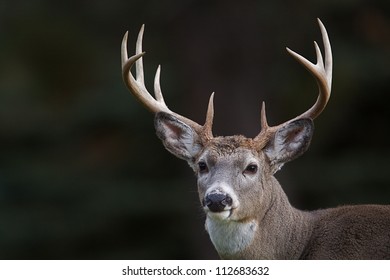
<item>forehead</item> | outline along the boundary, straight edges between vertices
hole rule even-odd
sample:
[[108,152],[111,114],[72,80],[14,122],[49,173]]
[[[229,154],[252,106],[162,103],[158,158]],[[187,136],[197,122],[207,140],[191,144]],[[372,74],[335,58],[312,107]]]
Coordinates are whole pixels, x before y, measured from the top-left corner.
[[221,157],[237,156],[250,154],[257,155],[256,147],[254,142],[252,139],[241,136],[237,136],[218,137],[214,138],[209,142],[207,144],[204,148],[203,152],[201,153],[201,157],[206,156],[210,158],[215,158],[216,160]]

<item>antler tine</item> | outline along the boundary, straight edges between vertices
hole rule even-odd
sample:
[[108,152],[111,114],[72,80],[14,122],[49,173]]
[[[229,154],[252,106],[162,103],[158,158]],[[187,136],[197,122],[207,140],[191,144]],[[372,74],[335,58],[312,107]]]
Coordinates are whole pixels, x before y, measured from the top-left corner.
[[263,100],[261,108],[261,130],[264,131],[262,130],[267,130],[269,126],[268,125],[266,114],[265,103]]
[[204,125],[203,128],[204,129],[203,136],[204,137],[207,139],[212,139],[213,137],[212,129],[214,112],[214,106],[213,102],[214,98],[214,92],[210,95],[209,101],[206,116],[206,120]]
[[161,69],[161,65],[159,65],[156,72],[155,76],[154,85],[154,89],[156,100],[165,104],[164,98],[163,97],[161,88],[160,83],[160,77]]
[[[143,64],[143,60],[142,56],[135,62],[136,64],[136,79],[140,84],[144,85],[144,75]],[[140,29],[137,39],[136,44],[136,55],[139,54],[143,53],[142,51],[142,47],[143,37],[145,25],[143,24]]]
[[[160,80],[161,66],[158,67],[155,75],[154,86],[155,98],[147,91],[144,81],[144,74],[142,57],[146,53],[142,51],[142,43],[144,30],[144,26],[143,24],[139,32],[136,44],[136,54],[128,58],[127,46],[128,32],[126,32],[123,38],[121,48],[121,55],[122,73],[123,79],[127,87],[136,98],[140,102],[150,111],[154,113],[163,112],[168,113],[173,115],[194,129],[194,130],[207,139],[213,138],[211,129],[213,120],[213,94],[210,98],[206,120],[206,124],[202,126],[195,122],[170,110],[165,103],[161,89]],[[136,65],[135,77],[132,75],[131,70],[134,64]]]

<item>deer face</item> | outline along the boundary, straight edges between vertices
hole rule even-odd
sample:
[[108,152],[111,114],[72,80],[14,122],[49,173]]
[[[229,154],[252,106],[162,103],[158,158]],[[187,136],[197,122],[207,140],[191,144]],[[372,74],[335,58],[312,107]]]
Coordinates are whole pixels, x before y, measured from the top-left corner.
[[199,197],[208,218],[220,220],[226,220],[239,221],[253,218],[256,214],[261,213],[262,200],[270,201],[266,198],[272,190],[267,190],[266,183],[275,172],[280,169],[283,164],[301,155],[309,146],[313,130],[313,122],[309,119],[301,119],[290,122],[282,126],[275,132],[274,136],[266,141],[262,138],[251,139],[240,135],[207,139],[203,137],[190,127],[172,115],[164,113],[157,113],[155,121],[155,126],[158,136],[163,142],[166,149],[178,157],[186,160],[193,169],[197,176]]
[[199,198],[207,215],[215,219],[239,220],[244,219],[251,214],[250,211],[241,211],[244,209],[250,209],[253,204],[253,199],[260,199],[262,192],[261,182],[265,172],[262,170],[268,168],[268,164],[262,152],[258,152],[250,147],[255,145],[252,140],[241,136],[233,136],[231,137],[220,137],[213,139],[202,152],[196,161],[196,167],[195,171],[197,175]]

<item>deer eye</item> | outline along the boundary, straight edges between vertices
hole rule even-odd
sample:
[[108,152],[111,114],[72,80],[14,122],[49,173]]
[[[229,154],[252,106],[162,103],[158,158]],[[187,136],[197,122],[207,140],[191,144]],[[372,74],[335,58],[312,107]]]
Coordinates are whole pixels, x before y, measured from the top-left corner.
[[198,164],[199,171],[200,173],[204,173],[208,171],[208,169],[207,165],[204,161],[200,161]]
[[255,164],[249,164],[244,171],[244,174],[255,174],[257,172],[258,168],[259,167]]

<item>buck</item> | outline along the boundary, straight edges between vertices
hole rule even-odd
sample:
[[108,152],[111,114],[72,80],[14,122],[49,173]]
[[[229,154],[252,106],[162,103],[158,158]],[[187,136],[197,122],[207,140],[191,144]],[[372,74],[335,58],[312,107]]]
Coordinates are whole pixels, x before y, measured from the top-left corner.
[[[186,160],[197,176],[198,194],[206,215],[205,227],[215,248],[222,259],[390,259],[390,206],[369,205],[344,206],[314,211],[301,211],[292,206],[274,175],[286,163],[300,156],[308,149],[313,133],[313,121],[324,109],[330,97],[332,78],[332,52],[327,32],[322,22],[318,20],[324,47],[324,59],[318,44],[314,42],[317,59],[316,65],[287,48],[288,52],[313,75],[318,85],[319,91],[318,97],[314,105],[302,114],[277,126],[268,126],[264,103],[261,110],[260,132],[255,138],[247,138],[240,135],[214,137],[212,132],[213,114],[213,93],[209,100],[205,124],[201,125],[170,110],[165,103],[160,86],[160,65],[157,69],[154,82],[155,99],[147,90],[144,83],[142,40],[145,26],[141,27],[136,44],[136,54],[128,58],[127,45],[128,32],[124,35],[121,52],[122,73],[125,84],[135,97],[149,110],[155,114],[155,129],[165,148],[178,158]],[[132,76],[131,69],[135,63],[136,75]]]

